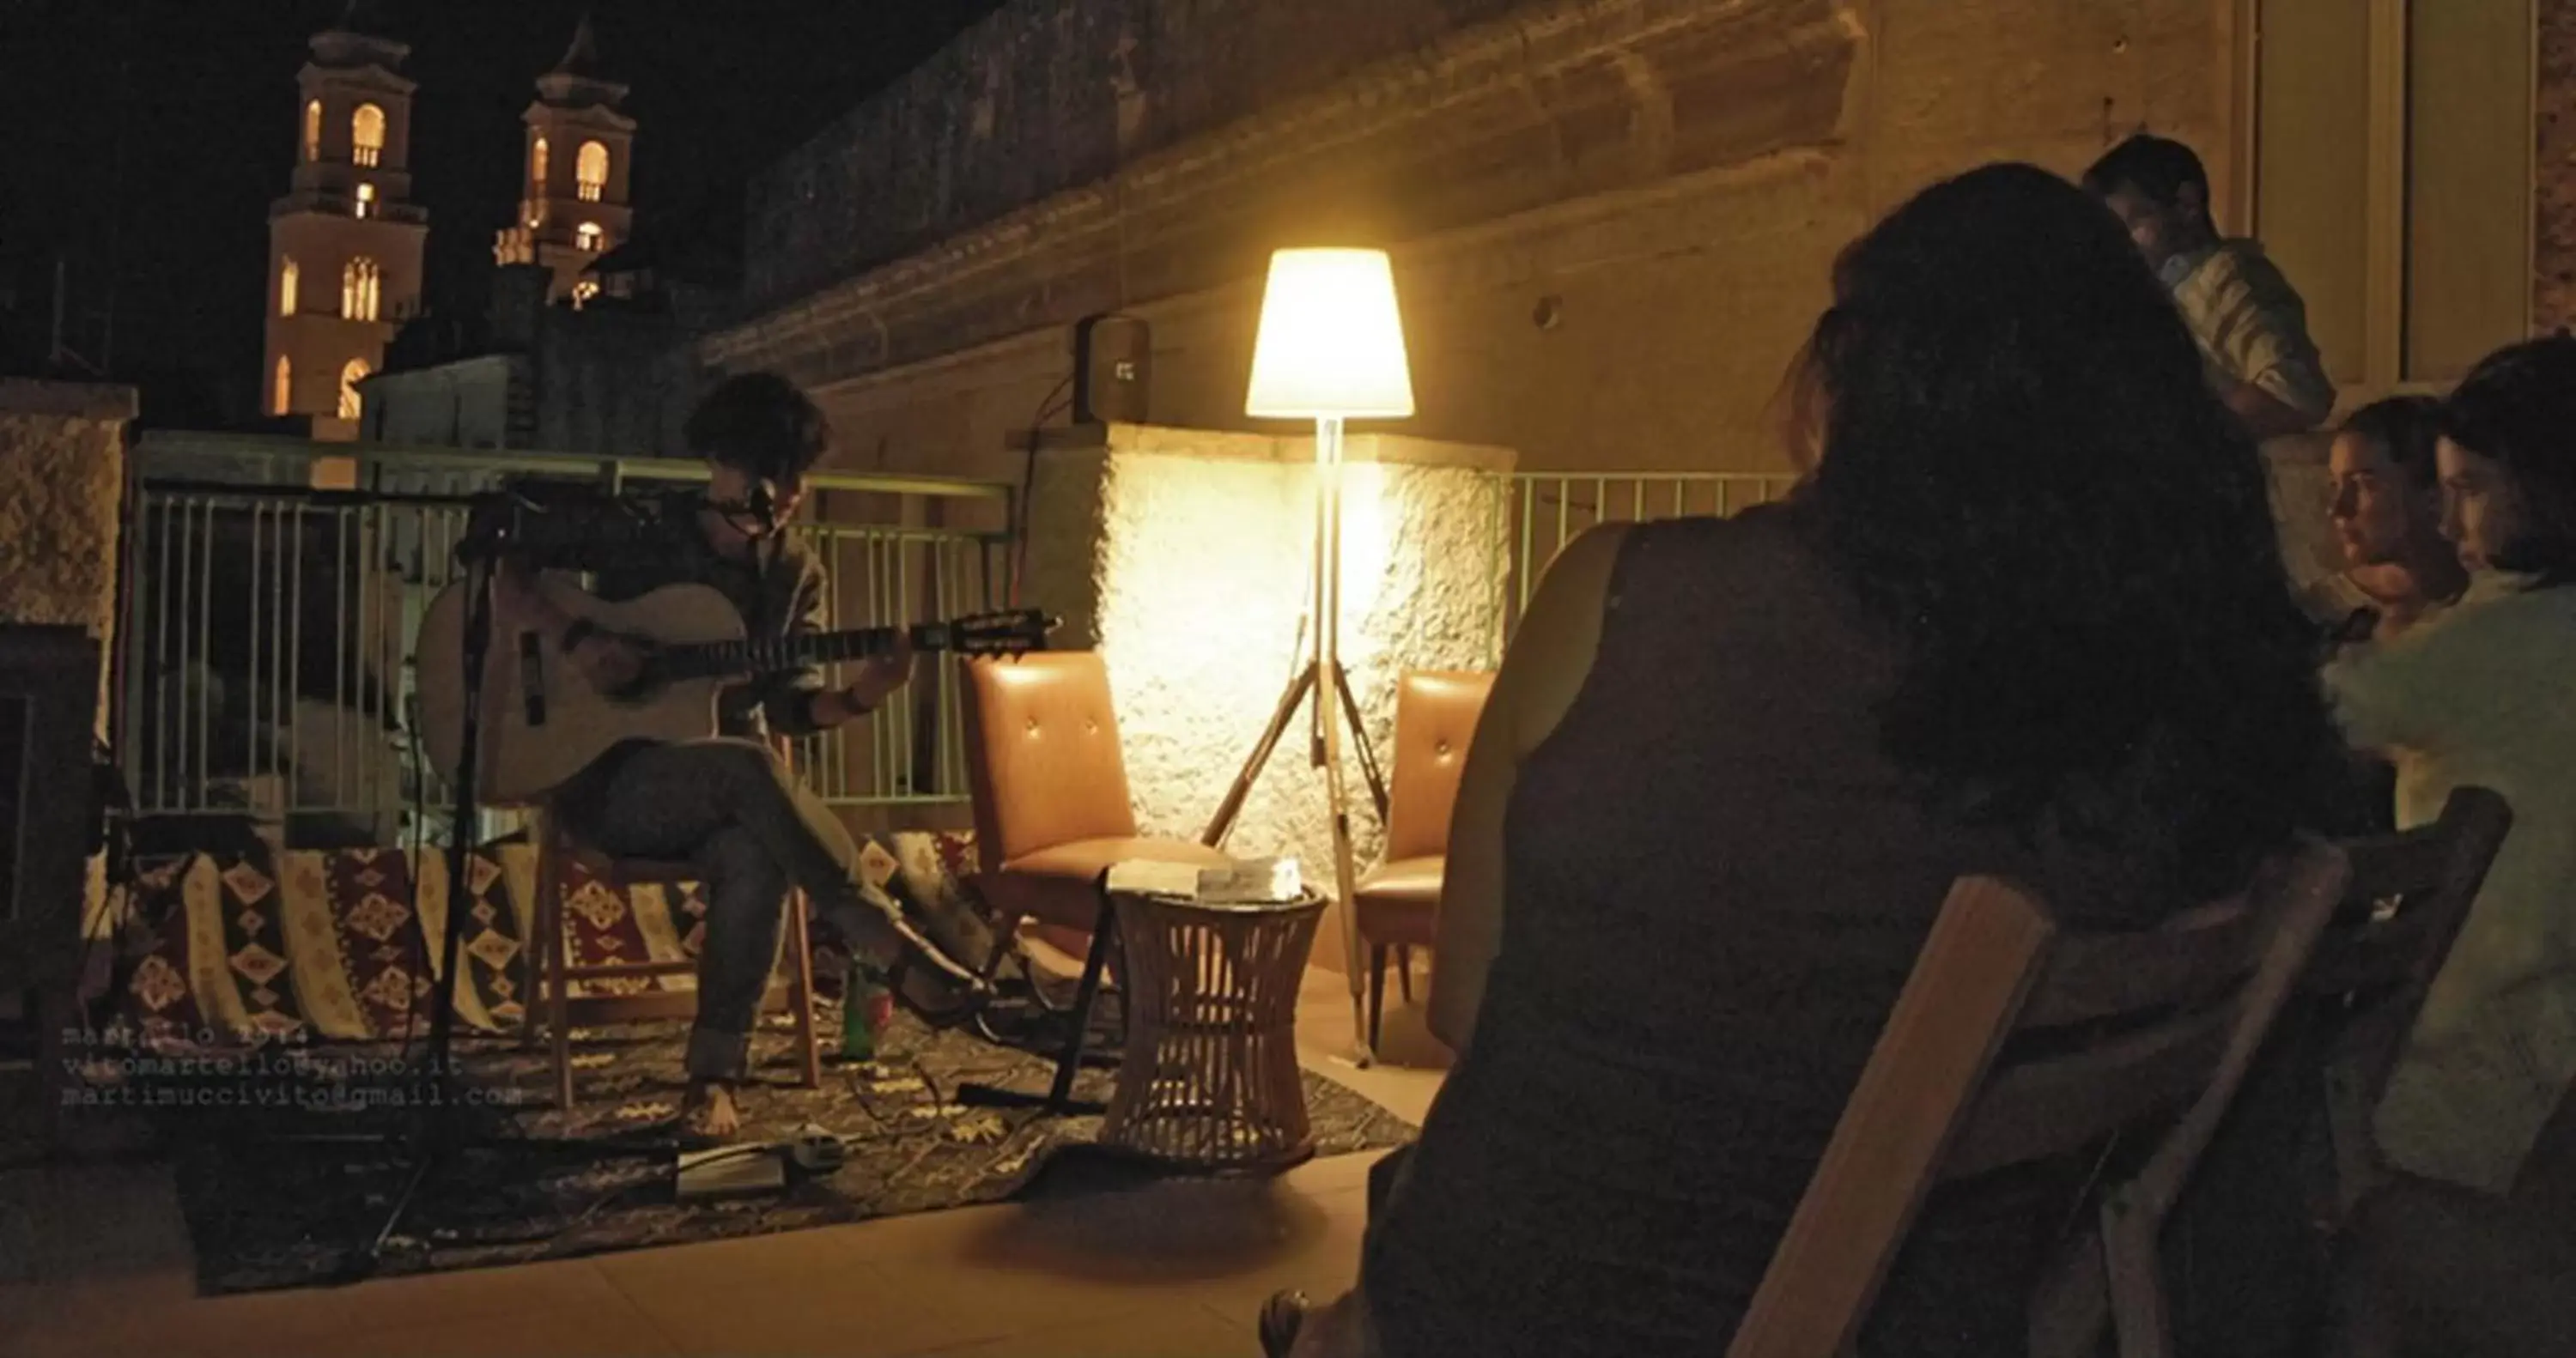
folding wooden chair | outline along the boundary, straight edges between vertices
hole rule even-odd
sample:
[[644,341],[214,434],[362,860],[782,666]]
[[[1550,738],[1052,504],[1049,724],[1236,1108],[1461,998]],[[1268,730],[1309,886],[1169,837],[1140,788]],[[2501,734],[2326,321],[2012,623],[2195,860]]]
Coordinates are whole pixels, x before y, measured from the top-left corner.
[[[2114,1135],[2184,1112],[2137,1181],[2106,1196],[2102,1246],[2071,1251],[2107,1263],[2060,1267],[2033,1301],[2033,1353],[2090,1355],[2107,1289],[2115,1291],[2124,1352],[2153,1352],[2163,1297],[2153,1242],[2164,1210],[2227,1104],[2341,893],[2347,870],[2341,851],[2319,842],[2272,867],[2244,898],[2198,908],[2151,930],[2120,934],[2064,933],[2031,895],[1993,878],[1965,878],[1954,887],[1729,1349],[1730,1358],[1818,1358],[1850,1352],[1925,1196],[1936,1183],[2097,1147]],[[2006,1049],[2006,1039],[2046,1033],[2062,1040],[2027,1058]]]
[[2513,813],[2501,796],[2482,787],[2456,789],[2437,822],[2414,831],[2344,843],[2352,874],[2342,908],[2329,926],[2299,987],[2303,999],[2329,1006],[2339,1022],[2333,1056],[2323,1076],[2336,1183],[2329,1224],[2340,1220],[2383,1176],[2372,1128],[2373,1117],[2407,1039],[2513,823]]
[[[696,974],[695,958],[577,966],[570,959],[562,914],[575,862],[596,880],[621,892],[641,884],[676,888],[701,879],[697,868],[688,861],[615,858],[579,841],[550,809],[540,806],[531,833],[538,850],[531,948],[528,957],[523,1037],[533,1044],[540,1031],[540,999],[545,1012],[542,1029],[550,1038],[557,1107],[568,1110],[575,1105],[569,1039],[576,1016],[586,1024],[693,1016],[698,1002],[694,991],[649,990],[632,994],[571,995],[573,987],[584,982]],[[763,1002],[764,1012],[784,1006],[793,1017],[801,1087],[817,1088],[821,1081],[820,1049],[813,1012],[813,968],[806,896],[797,890],[787,900],[784,986],[773,983]],[[772,742],[782,759],[789,758],[790,748],[784,739]]]

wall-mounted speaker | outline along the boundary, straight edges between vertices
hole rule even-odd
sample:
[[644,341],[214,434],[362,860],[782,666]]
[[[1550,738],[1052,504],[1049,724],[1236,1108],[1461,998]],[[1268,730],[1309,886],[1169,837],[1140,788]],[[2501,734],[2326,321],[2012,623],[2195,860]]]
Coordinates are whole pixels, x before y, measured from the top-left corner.
[[1084,317],[1074,329],[1073,421],[1077,424],[1147,423],[1151,374],[1151,336],[1149,324],[1139,318],[1113,314]]

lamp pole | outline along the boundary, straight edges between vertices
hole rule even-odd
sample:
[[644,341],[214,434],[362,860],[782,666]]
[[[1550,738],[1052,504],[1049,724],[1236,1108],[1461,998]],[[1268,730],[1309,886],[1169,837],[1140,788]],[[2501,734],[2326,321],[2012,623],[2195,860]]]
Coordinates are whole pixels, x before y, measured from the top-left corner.
[[[1334,862],[1335,889],[1359,1063],[1367,1066],[1375,1057],[1368,1045],[1363,1006],[1363,961],[1355,915],[1356,872],[1350,806],[1342,754],[1342,725],[1347,715],[1338,710],[1345,696],[1338,642],[1342,556],[1341,531],[1344,420],[1337,416],[1319,416],[1316,421],[1317,555],[1314,641],[1315,695],[1311,761],[1323,771]],[[1355,722],[1359,714],[1353,710],[1346,718]]]

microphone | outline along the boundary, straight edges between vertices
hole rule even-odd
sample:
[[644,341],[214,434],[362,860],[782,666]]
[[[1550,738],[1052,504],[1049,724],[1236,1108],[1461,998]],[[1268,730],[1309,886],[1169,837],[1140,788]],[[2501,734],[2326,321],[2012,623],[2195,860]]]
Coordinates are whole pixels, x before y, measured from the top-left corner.
[[774,533],[778,527],[777,500],[773,482],[767,478],[761,478],[753,483],[747,495],[746,510],[760,526],[763,533]]

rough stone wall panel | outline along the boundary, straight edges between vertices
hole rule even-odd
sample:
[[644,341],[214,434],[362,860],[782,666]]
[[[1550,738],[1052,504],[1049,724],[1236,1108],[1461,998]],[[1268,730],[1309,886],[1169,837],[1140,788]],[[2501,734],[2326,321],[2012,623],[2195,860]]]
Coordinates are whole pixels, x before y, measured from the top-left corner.
[[[1105,448],[1051,450],[1042,466],[1032,525],[1029,596],[1065,616],[1064,645],[1094,641],[1109,666],[1135,808],[1144,833],[1194,837],[1205,828],[1305,654],[1302,625],[1311,586],[1313,470],[1307,441],[1116,426]],[[1346,468],[1341,649],[1371,748],[1391,749],[1395,686],[1404,668],[1480,669],[1490,665],[1500,643],[1499,483],[1488,468],[1359,460]],[[1309,707],[1254,783],[1229,844],[1241,854],[1292,853],[1313,882],[1330,883],[1333,862],[1323,778],[1308,758]],[[1383,837],[1353,753],[1349,771],[1358,867],[1372,863]],[[1337,934],[1318,942],[1317,962],[1340,966]]]
[[[132,388],[0,380],[0,482],[9,488],[0,498],[0,622],[80,626],[98,641],[104,658],[115,645],[117,565],[120,559],[126,425],[137,412]],[[92,858],[81,917],[85,931],[98,928],[106,898],[103,860]],[[102,663],[96,730],[108,734],[108,671]],[[83,771],[62,769],[56,776],[74,779]]]

